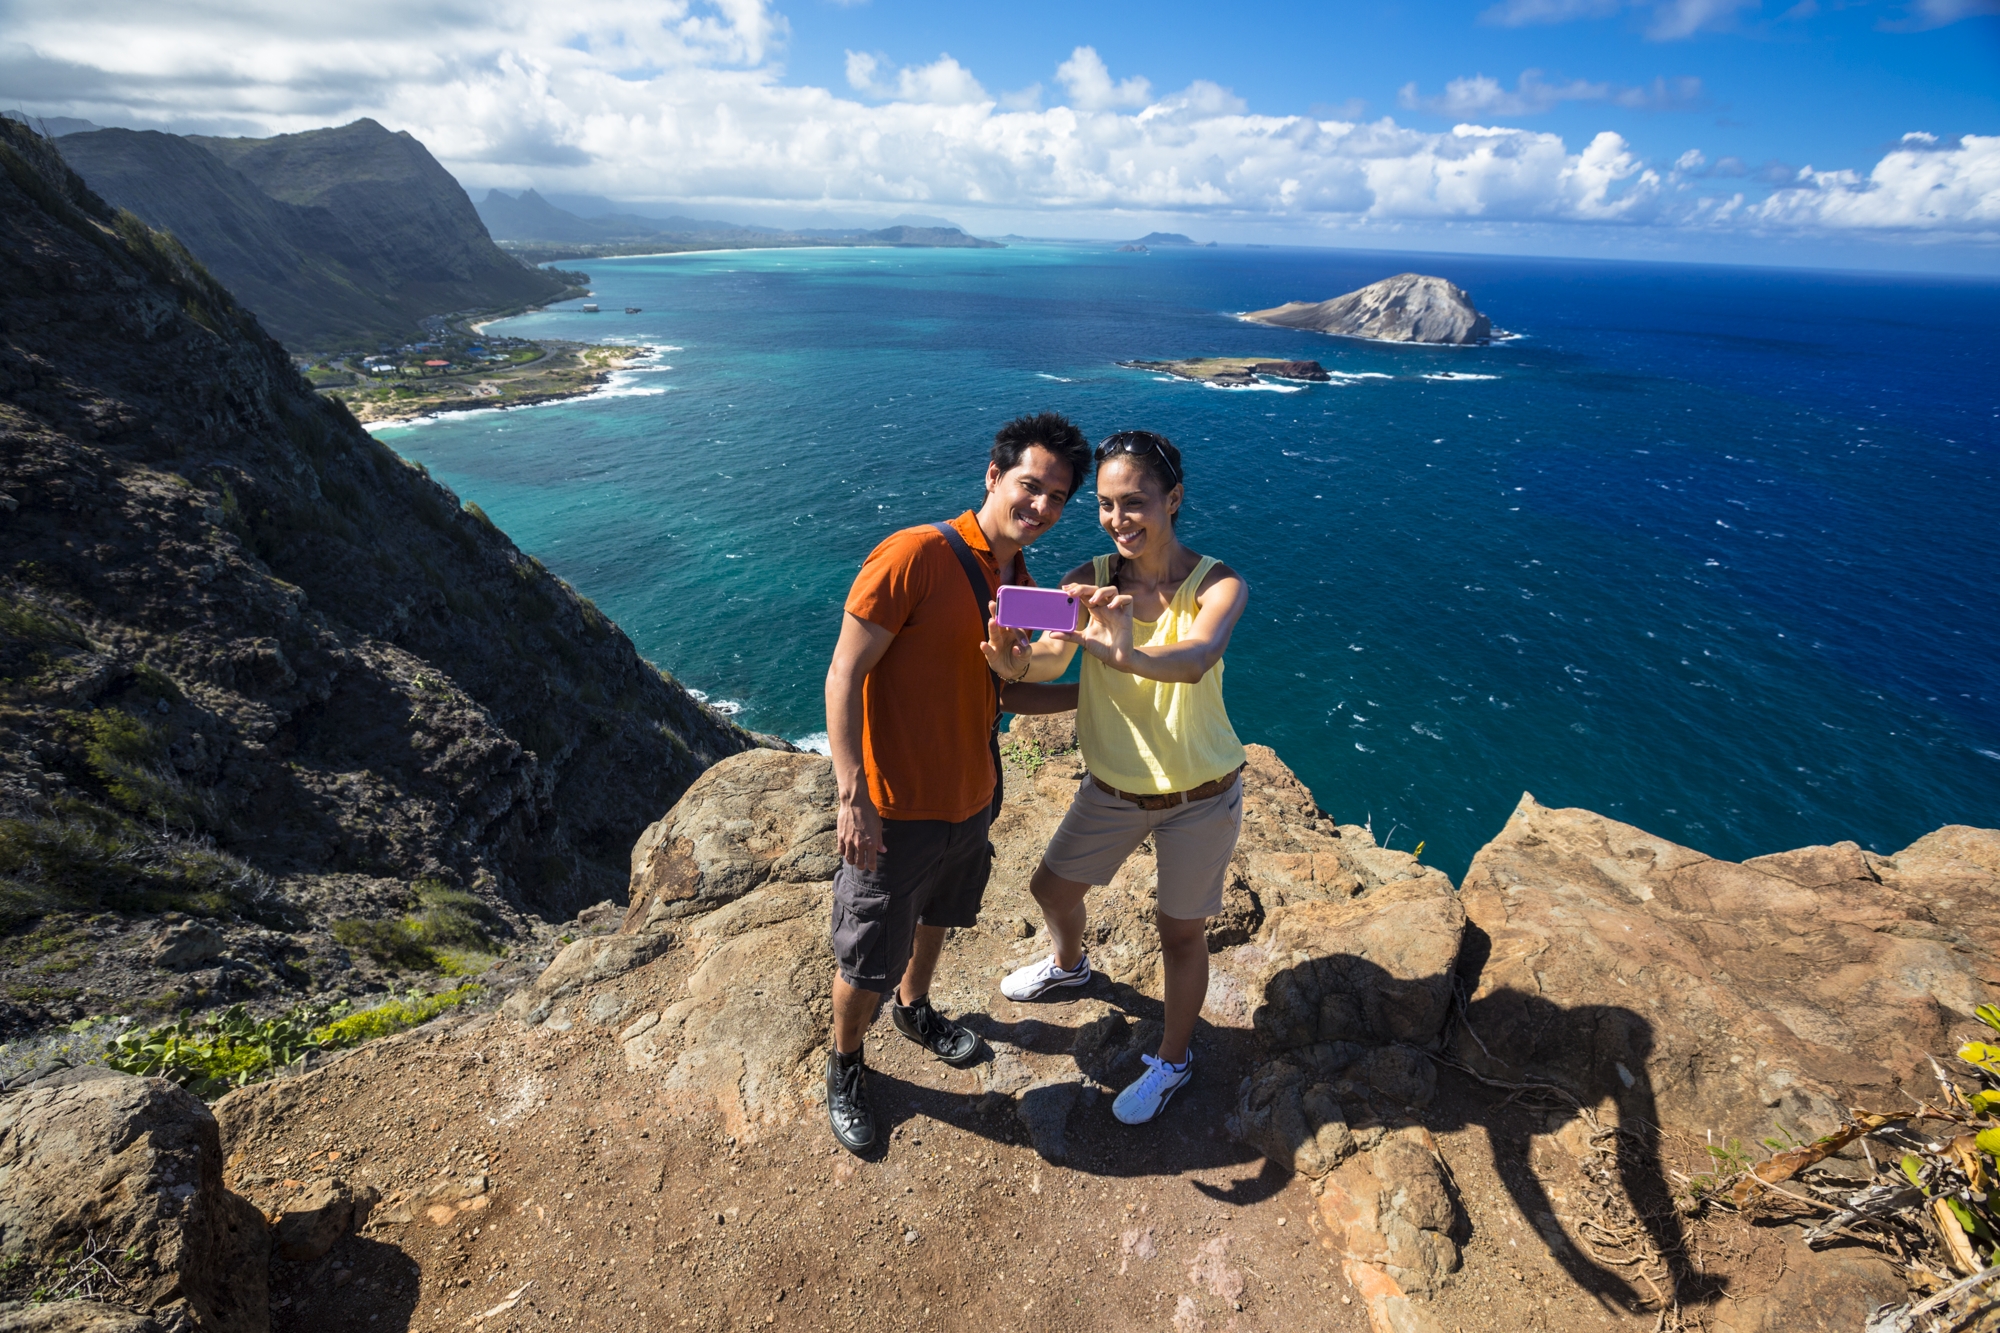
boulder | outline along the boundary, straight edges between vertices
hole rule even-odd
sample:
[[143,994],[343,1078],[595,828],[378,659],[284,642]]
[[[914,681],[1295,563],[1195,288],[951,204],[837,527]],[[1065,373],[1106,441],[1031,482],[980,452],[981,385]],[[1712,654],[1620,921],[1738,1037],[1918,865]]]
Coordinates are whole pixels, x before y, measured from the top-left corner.
[[1467,293],[1443,278],[1406,272],[1322,302],[1294,302],[1245,314],[1246,321],[1377,340],[1448,344],[1484,343],[1492,337],[1491,321],[1477,310]]
[[151,954],[151,962],[158,967],[180,971],[196,968],[220,955],[226,946],[223,933],[211,924],[199,921],[186,921],[170,928],[157,939]]
[[613,978],[649,963],[666,952],[672,943],[672,936],[657,932],[642,934],[615,934],[577,939],[564,948],[535,982],[511,994],[502,1006],[502,1012],[531,1026],[547,1021],[557,1001],[575,993],[584,986]]
[[830,759],[817,755],[754,750],[727,758],[704,773],[665,816],[646,829],[632,850],[628,906],[623,929],[629,932],[655,931],[686,917],[702,914],[743,896],[767,882],[800,883],[831,880],[839,864],[836,842],[835,784]]
[[217,1120],[196,1097],[166,1080],[116,1075],[36,1087],[0,1098],[0,1253],[35,1261],[91,1243],[112,1254],[136,1256],[120,1276],[130,1303],[149,1310],[185,1301],[202,1329],[231,1333],[259,1333],[268,1328],[267,1270],[270,1241],[263,1218],[254,1205],[224,1188]]
[[339,1178],[323,1178],[310,1182],[301,1194],[286,1205],[276,1220],[276,1248],[280,1257],[293,1262],[308,1262],[326,1255],[343,1236],[362,1228],[380,1196],[372,1187],[355,1188]]
[[1465,913],[1445,876],[1434,873],[1421,878],[1393,881],[1348,900],[1303,900],[1271,911],[1259,942],[1268,959],[1263,1003],[1253,1015],[1257,1029],[1273,1052],[1311,1051],[1318,1046],[1345,1043],[1372,1045],[1399,1041],[1425,1047],[1438,1042],[1449,1016]]
[[1584,810],[1544,808],[1526,794],[1503,831],[1471,863],[1460,898],[1476,933],[1476,989],[1452,1048],[1457,1057],[1490,1077],[1555,1081],[1590,1106],[1605,1100],[1671,1130],[1754,1142],[1778,1127],[1809,1138],[1832,1128],[1850,1105],[1890,1111],[1932,1085],[1928,1055],[1983,1029],[1971,1016],[2000,982],[2000,832],[1953,826],[1887,858],[1841,842],[1731,864]]

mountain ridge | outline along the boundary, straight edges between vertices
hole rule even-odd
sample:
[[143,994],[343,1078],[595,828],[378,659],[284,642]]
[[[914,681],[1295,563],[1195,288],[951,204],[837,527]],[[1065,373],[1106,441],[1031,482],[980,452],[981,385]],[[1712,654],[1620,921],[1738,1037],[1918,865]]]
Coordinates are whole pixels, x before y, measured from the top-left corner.
[[228,139],[112,129],[63,135],[57,150],[107,201],[180,238],[285,343],[298,349],[402,341],[418,335],[425,318],[449,313],[523,306],[556,298],[569,287],[564,278],[531,268],[495,245],[465,193],[415,138],[364,118],[344,126],[264,139]]

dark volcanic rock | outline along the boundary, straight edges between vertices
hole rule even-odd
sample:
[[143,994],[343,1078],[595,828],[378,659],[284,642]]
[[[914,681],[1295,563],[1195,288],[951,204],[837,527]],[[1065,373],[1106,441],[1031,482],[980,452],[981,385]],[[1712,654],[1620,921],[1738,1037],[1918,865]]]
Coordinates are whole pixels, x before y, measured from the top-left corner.
[[365,119],[346,126],[262,140],[197,138],[115,129],[64,136],[59,150],[97,193],[155,227],[171,231],[283,341],[302,348],[409,337],[427,314],[546,301],[565,289],[562,279],[525,266],[496,247],[464,191],[414,138]]
[[1377,340],[1453,344],[1480,343],[1491,338],[1491,322],[1474,307],[1467,293],[1445,279],[1405,272],[1350,293],[1318,303],[1294,302],[1244,315],[1253,322]]
[[[181,909],[226,929],[231,948],[197,988],[218,998],[236,976],[297,984],[285,953],[332,948],[322,929],[333,911],[374,915],[404,906],[420,876],[458,887],[507,915],[533,910],[560,921],[580,906],[623,894],[631,842],[712,761],[757,743],[640,658],[618,627],[453,495],[362,431],[340,405],[315,398],[276,343],[175,242],[111,211],[24,126],[0,120],[0,511],[0,929],[67,911]],[[116,965],[122,946],[77,936],[74,986],[109,992],[98,1004],[129,1002],[130,980],[91,971]],[[259,933],[237,918],[255,912],[295,933]],[[131,941],[141,968],[155,931]],[[51,999],[40,1021],[77,1015]]]

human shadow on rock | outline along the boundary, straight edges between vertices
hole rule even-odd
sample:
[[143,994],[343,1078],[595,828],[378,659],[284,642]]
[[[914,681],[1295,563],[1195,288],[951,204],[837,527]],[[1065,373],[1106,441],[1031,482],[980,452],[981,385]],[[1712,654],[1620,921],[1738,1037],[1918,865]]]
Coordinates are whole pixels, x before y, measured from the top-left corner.
[[411,1327],[422,1275],[417,1262],[397,1244],[351,1234],[320,1259],[296,1263],[273,1259],[271,1277],[273,1333],[338,1333],[339,1329],[370,1333],[403,1333]]
[[[1544,997],[1503,990],[1463,1006],[1457,997],[1475,992],[1489,946],[1483,933],[1469,927],[1454,971],[1419,979],[1394,976],[1366,958],[1337,954],[1312,958],[1271,974],[1253,1019],[1267,1049],[1233,1121],[1236,1131],[1283,1165],[1325,1176],[1357,1152],[1374,1151],[1408,1126],[1446,1133],[1478,1127],[1488,1138],[1499,1175],[1521,1216],[1544,1238],[1553,1259],[1583,1288],[1631,1307],[1668,1298],[1686,1306],[1710,1303],[1720,1296],[1720,1283],[1694,1270],[1662,1166],[1657,1110],[1646,1063],[1654,1042],[1652,1024],[1640,1014],[1614,1005],[1559,1005]],[[1615,1176],[1653,1248],[1670,1272],[1673,1290],[1656,1292],[1587,1254],[1557,1231],[1554,1208],[1534,1169],[1530,1151],[1534,1134],[1550,1134],[1609,1100],[1616,1107]],[[1446,1072],[1448,1096],[1440,1100],[1437,1056],[1446,1052],[1507,1088]],[[1470,1236],[1470,1223],[1454,1197],[1450,1224],[1424,1223],[1457,1244]],[[1513,1057],[1505,1061],[1483,1053],[1478,1038]],[[1522,1093],[1521,1084],[1552,1085],[1561,1092]]]
[[[1076,997],[1110,1004],[1111,1012],[1082,1023],[1064,1023],[1066,1004],[1038,1005],[1034,1015],[1009,1023],[980,1012],[958,1016],[985,1042],[983,1091],[972,1094],[923,1085],[871,1068],[870,1085],[882,1144],[896,1130],[923,1116],[999,1142],[1027,1142],[1044,1160],[1085,1174],[1114,1178],[1171,1175],[1259,1165],[1257,1152],[1229,1138],[1223,1127],[1240,1082],[1258,1057],[1254,1033],[1198,1021],[1195,1035],[1196,1077],[1153,1123],[1141,1126],[1122,1125],[1110,1113],[1115,1092],[1144,1072],[1140,1056],[1156,1050],[1162,1030],[1163,1004],[1127,985],[1101,981]],[[1223,1189],[1198,1180],[1194,1187],[1215,1198],[1245,1205],[1281,1190],[1288,1176],[1261,1168]]]

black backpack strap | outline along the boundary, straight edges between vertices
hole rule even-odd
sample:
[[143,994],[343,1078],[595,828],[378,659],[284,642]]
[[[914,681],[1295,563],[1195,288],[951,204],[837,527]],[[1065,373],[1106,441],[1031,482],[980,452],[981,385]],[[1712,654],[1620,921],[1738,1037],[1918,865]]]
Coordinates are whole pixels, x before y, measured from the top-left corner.
[[[946,521],[932,524],[953,551],[965,575],[969,589],[974,596],[983,634],[990,632],[988,603],[997,593],[989,584],[979,561],[957,530]],[[989,677],[994,680],[993,711],[990,726],[990,750],[995,778],[995,788],[988,818],[998,818],[1003,794],[1002,770],[998,737],[1000,689],[998,680],[989,670]],[[1025,558],[1018,553],[1014,562],[1017,573],[1025,574]]]
[[969,587],[973,594],[983,633],[989,630],[988,603],[995,595],[977,558],[963,538],[952,525],[946,522],[939,522],[932,525],[944,538],[953,551],[966,577]]

